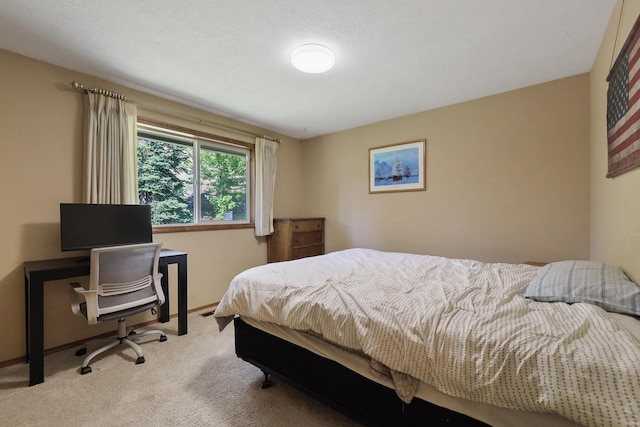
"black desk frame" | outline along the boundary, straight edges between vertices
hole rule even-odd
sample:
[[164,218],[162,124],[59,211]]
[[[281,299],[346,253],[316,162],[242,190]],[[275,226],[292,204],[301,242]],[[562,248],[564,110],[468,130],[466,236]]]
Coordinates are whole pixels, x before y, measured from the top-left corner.
[[[89,275],[90,271],[90,265],[87,257],[76,257],[24,262],[25,280],[26,341],[27,361],[29,365],[29,386],[44,382],[44,282]],[[165,303],[160,307],[159,322],[168,322],[170,317],[169,306],[168,275],[168,264],[178,264],[178,335],[187,335],[187,256],[185,252],[163,249],[159,259],[159,269],[162,276],[161,285],[166,298]]]

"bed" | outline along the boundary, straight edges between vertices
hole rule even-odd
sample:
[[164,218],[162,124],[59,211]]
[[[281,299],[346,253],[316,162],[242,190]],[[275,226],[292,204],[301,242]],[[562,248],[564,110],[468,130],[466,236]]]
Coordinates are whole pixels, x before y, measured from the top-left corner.
[[237,355],[268,373],[282,377],[367,425],[466,425],[525,426],[529,425],[566,426],[576,425],[597,426],[640,425],[640,289],[618,268],[590,261],[566,261],[539,267],[523,264],[494,263],[363,249],[349,249],[315,257],[255,267],[235,276],[214,314],[221,330],[234,321]]

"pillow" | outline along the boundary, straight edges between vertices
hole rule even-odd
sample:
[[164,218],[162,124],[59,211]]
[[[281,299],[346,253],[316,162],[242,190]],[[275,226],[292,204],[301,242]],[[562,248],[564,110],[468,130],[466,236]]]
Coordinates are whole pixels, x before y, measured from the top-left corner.
[[537,301],[575,303],[582,302],[596,305],[608,311],[640,316],[640,287],[630,280],[620,268],[595,261],[561,261],[548,264],[538,270],[537,274],[528,285],[523,296]]

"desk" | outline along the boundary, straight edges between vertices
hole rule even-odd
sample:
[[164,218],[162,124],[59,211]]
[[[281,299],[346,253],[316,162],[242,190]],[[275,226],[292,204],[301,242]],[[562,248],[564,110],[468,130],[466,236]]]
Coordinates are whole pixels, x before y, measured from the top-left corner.
[[[29,386],[44,382],[44,282],[89,275],[90,271],[90,260],[86,257],[79,257],[32,261],[24,263],[25,280],[25,296],[27,361],[29,365]],[[187,256],[185,252],[163,249],[159,259],[159,269],[162,274],[161,285],[166,298],[165,302],[160,308],[160,322],[169,322],[168,264],[178,264],[178,335],[187,334]]]

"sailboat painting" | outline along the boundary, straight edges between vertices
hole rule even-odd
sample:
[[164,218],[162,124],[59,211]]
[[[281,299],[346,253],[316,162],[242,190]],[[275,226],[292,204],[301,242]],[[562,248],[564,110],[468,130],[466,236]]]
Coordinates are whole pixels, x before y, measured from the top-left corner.
[[421,191],[426,190],[426,140],[408,142],[369,149],[369,192],[374,193],[404,191]]

